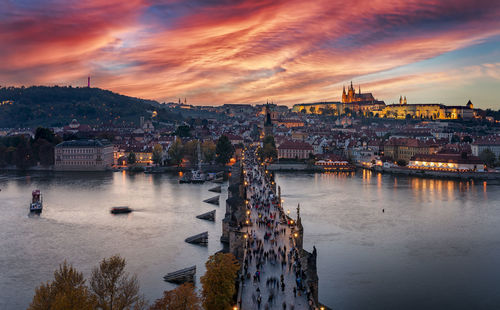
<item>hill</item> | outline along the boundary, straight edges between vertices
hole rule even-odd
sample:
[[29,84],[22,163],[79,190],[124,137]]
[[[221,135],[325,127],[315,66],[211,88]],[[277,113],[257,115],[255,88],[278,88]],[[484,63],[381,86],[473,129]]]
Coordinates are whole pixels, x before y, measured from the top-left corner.
[[105,123],[123,124],[138,123],[141,115],[147,117],[151,115],[151,111],[157,110],[158,114],[156,120],[164,122],[179,120],[179,115],[164,109],[159,109],[159,103],[155,101],[136,98],[122,95],[98,88],[89,88],[59,87],[34,86],[30,87],[6,87],[0,88],[0,128],[11,127],[36,127],[41,126],[56,127],[65,125],[75,118],[82,123],[94,125]]

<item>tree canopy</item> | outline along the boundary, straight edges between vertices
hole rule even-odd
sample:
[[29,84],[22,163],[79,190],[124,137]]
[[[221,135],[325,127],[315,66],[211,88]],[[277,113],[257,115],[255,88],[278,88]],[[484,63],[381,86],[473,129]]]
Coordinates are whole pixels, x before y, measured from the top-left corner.
[[131,276],[125,272],[126,260],[117,255],[103,259],[99,265],[93,269],[90,281],[90,289],[96,297],[98,307],[104,310],[121,310],[130,309],[134,306],[140,305],[144,303],[144,299],[139,293],[139,285],[136,275]]
[[184,283],[175,289],[170,291],[165,291],[162,298],[156,300],[154,304],[148,310],[201,310],[201,299],[195,291],[193,283]]
[[229,162],[230,159],[234,153],[234,149],[228,137],[224,135],[222,135],[218,140],[216,146],[216,161],[221,164],[225,164]]
[[0,101],[11,101],[13,104],[5,104],[0,106],[0,127],[25,127],[46,126],[50,127],[67,125],[71,120],[75,118],[88,124],[113,123],[139,123],[139,116],[150,116],[149,110],[158,110],[158,114],[155,119],[159,121],[177,121],[179,116],[165,109],[157,109],[158,103],[154,101],[135,98],[122,95],[98,88],[58,87],[33,86],[31,87],[6,87],[0,88]]
[[236,291],[235,282],[239,268],[236,258],[231,254],[218,253],[211,256],[206,263],[206,271],[205,275],[201,277],[203,306],[207,310],[221,310],[230,309],[233,303],[233,297]]

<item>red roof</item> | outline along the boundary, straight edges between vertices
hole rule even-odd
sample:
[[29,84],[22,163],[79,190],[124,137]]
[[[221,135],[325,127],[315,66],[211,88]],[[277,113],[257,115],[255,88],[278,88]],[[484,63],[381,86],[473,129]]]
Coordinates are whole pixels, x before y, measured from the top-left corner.
[[312,146],[309,144],[305,142],[299,141],[292,141],[288,140],[279,145],[278,149],[285,149],[304,150],[308,150],[312,151],[314,150]]

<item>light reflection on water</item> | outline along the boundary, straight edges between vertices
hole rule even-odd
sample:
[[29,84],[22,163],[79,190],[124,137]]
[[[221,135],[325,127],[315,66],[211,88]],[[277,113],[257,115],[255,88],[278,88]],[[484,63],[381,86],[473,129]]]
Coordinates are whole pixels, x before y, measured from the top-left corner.
[[285,209],[291,209],[294,215],[296,206],[300,203],[305,233],[304,244],[309,249],[316,245],[318,252],[318,271],[320,279],[320,301],[336,309],[491,309],[500,305],[500,269],[498,263],[500,256],[500,182],[456,181],[452,180],[399,177],[364,170],[353,174],[305,174],[277,173],[277,181],[281,188],[285,202]]
[[[500,270],[497,266],[500,259],[500,190],[499,182],[458,181],[400,177],[364,171],[353,173],[297,174],[279,173],[277,177],[287,209],[294,215],[296,205],[300,202],[305,230],[305,247],[311,249],[314,244],[318,249],[318,271],[320,279],[320,300],[336,309],[488,309],[500,304]],[[158,175],[117,173],[80,174],[34,174],[30,176],[0,173],[0,309],[23,309],[28,305],[38,284],[51,278],[59,263],[66,259],[87,275],[100,259],[118,253],[127,258],[129,271],[139,275],[142,290],[150,301],[160,296],[163,290],[175,287],[162,281],[164,273],[195,264],[198,268],[197,277],[203,274],[205,258],[222,248],[219,242],[224,205],[222,198],[220,208],[201,202],[215,194],[207,191],[214,184],[194,185],[177,184],[178,175]],[[31,190],[39,187],[44,195],[45,209],[40,217],[27,217],[27,211]],[[183,243],[187,236],[209,230],[209,247],[203,248]],[[125,204],[139,210],[127,216],[110,216],[109,207]],[[199,220],[194,216],[216,208],[218,214],[216,224]],[[221,198],[227,195],[224,188]]]
[[[207,190],[214,185],[209,183],[201,185],[178,184],[178,175],[161,175],[117,173],[45,174],[20,175],[14,174],[0,174],[0,293],[0,309],[22,309],[27,307],[34,293],[34,288],[42,282],[50,279],[57,266],[66,259],[87,276],[91,270],[102,258],[118,253],[127,259],[129,272],[138,274],[142,290],[150,301],[160,297],[163,291],[176,286],[163,282],[162,275],[192,265],[198,265],[197,278],[204,273],[204,263],[210,255],[221,249],[220,239],[221,223],[225,209],[201,202],[215,195]],[[44,210],[40,217],[28,217],[28,203],[31,198],[31,191],[36,188],[41,189],[44,201]],[[203,231],[209,231],[209,248],[186,244],[183,239]],[[127,205],[138,211],[126,215],[113,216],[109,212],[111,206]],[[194,216],[217,208],[216,223],[199,220]],[[227,194],[223,186],[222,203]]]

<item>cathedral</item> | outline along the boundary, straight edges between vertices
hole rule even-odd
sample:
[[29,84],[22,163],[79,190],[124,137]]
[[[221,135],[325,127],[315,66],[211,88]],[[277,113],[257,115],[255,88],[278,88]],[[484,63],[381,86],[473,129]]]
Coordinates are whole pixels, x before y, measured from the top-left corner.
[[360,92],[356,93],[352,83],[352,80],[350,86],[348,86],[348,90],[346,94],[346,92],[345,85],[343,88],[342,99],[342,103],[375,103],[376,101],[372,94],[373,93],[361,93],[360,85],[359,87],[359,91]]

